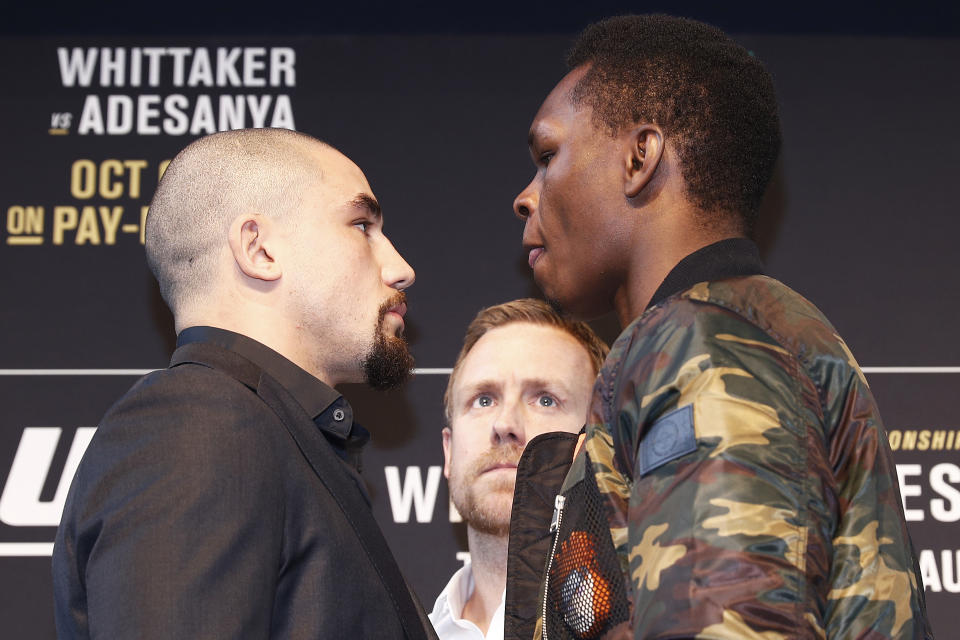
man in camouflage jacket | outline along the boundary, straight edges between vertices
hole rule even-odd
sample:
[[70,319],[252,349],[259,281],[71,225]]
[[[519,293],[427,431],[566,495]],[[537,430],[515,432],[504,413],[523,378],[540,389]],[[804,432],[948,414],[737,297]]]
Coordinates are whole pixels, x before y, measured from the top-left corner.
[[[817,308],[781,283],[764,275],[755,245],[747,239],[779,149],[779,125],[771,81],[758,60],[713,27],[664,15],[608,19],[585,30],[567,59],[572,70],[545,100],[530,130],[530,147],[538,170],[531,184],[517,197],[513,208],[525,220],[524,243],[535,278],[548,298],[574,315],[590,317],[614,308],[624,328],[598,377],[585,439],[556,497],[539,603],[529,626],[511,624],[532,611],[508,575],[506,627],[525,637],[566,638],[931,638],[913,551],[905,525],[892,457],[870,389],[847,346]],[[520,464],[513,518],[526,517],[522,480],[539,481]],[[522,534],[511,540],[511,553],[521,554],[527,541]],[[535,440],[524,455],[537,456]]]

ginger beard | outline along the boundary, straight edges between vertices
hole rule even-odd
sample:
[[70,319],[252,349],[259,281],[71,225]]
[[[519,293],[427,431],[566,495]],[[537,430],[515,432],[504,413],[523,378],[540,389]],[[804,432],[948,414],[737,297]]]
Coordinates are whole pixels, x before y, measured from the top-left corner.
[[463,519],[474,529],[480,532],[496,536],[508,536],[516,476],[516,471],[504,470],[486,471],[498,465],[517,465],[524,447],[514,444],[506,444],[497,446],[480,455],[464,467],[451,460],[449,484],[451,499]]
[[383,390],[394,389],[409,379],[415,364],[406,341],[401,334],[387,334],[384,325],[386,314],[392,309],[407,301],[404,292],[399,292],[380,306],[372,347],[360,362],[366,383],[374,389]]

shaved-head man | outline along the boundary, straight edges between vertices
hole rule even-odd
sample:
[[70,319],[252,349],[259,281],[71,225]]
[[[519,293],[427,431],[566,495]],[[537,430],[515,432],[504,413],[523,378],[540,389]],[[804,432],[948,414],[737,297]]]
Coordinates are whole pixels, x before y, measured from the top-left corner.
[[334,384],[365,381],[380,389],[401,383],[413,366],[403,335],[406,290],[415,274],[384,235],[382,211],[362,171],[341,152],[306,135],[277,128],[223,132],[193,142],[170,163],[155,194],[146,222],[146,256],[175,319],[178,341],[169,368],[144,377],[107,412],[76,473],[57,536],[53,559],[57,630],[60,638],[428,638],[433,632],[408,589],[370,513],[369,500],[358,472],[360,450],[369,437]]
[[515,482],[519,473],[547,473],[543,460],[527,461],[522,470],[517,469],[526,443],[543,434],[573,442],[583,425],[593,382],[608,348],[586,324],[564,319],[541,300],[519,299],[481,310],[470,324],[449,381],[445,397],[446,426],[442,432],[444,467],[452,500],[466,522],[471,562],[456,572],[436,602],[430,617],[441,640],[501,640],[504,636],[504,592],[506,584],[508,539]]

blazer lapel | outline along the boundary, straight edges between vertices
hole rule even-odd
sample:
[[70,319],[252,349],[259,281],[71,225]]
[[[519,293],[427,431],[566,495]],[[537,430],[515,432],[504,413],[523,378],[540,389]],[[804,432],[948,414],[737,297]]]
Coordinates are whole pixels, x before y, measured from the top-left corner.
[[318,437],[316,426],[302,409],[278,383],[268,376],[262,376],[257,394],[275,411],[313,469],[340,507],[343,515],[353,528],[366,552],[371,563],[379,575],[390,597],[407,636],[410,640],[436,638],[431,625],[424,626],[422,614],[414,603],[411,593],[382,534],[365,497],[343,466],[343,462],[333,451],[324,438]]

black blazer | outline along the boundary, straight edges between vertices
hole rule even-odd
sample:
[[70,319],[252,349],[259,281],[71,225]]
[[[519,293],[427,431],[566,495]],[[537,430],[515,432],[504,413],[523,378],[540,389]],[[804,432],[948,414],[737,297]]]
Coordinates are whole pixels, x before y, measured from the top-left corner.
[[280,384],[245,358],[214,345],[193,342],[176,350],[169,369],[146,375],[107,412],[80,465],[72,485],[54,547],[53,562],[56,625],[59,638],[410,638],[436,638],[419,604],[408,589],[378,529],[363,493],[308,415]]

